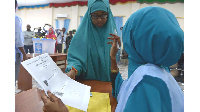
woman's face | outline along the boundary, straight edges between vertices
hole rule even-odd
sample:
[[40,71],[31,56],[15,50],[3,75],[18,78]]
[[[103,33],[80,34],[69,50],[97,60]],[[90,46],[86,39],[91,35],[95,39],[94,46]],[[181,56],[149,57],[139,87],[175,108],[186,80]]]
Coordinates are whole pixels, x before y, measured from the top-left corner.
[[49,29],[49,33],[52,33],[52,29]]
[[91,14],[91,19],[94,25],[98,27],[103,27],[103,25],[107,22],[108,14],[107,12],[103,11],[96,11],[92,13]]

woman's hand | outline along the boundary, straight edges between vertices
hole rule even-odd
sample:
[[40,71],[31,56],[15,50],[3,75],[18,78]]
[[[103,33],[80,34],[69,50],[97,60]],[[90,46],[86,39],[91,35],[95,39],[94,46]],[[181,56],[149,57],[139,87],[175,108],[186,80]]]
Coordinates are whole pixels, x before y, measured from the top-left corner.
[[75,70],[70,70],[68,73],[64,73],[72,79],[75,79],[76,74]]
[[117,42],[119,46],[121,46],[120,37],[114,34],[110,34],[112,33],[109,34],[113,37],[108,37],[108,39],[113,40],[113,41],[114,42],[110,41],[107,43],[112,45],[110,52],[110,58],[112,59],[116,59],[116,55],[118,51],[117,44]]
[[68,109],[62,101],[57,97],[49,91],[47,93],[49,97],[47,97],[44,91],[45,90],[40,90],[39,92],[42,100],[44,104],[43,109],[44,112],[69,112]]

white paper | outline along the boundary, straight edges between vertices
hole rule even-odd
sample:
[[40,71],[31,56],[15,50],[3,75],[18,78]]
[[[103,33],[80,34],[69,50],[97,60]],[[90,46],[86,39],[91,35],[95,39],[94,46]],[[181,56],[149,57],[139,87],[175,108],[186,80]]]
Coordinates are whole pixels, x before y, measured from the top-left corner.
[[90,91],[91,87],[80,83],[70,78],[60,70],[60,69],[52,59],[47,53],[46,53],[30,59],[22,62],[22,64],[24,67],[32,76],[41,86],[44,90],[46,92],[49,90],[62,100],[63,103],[72,107],[85,111],[87,111],[88,106],[90,97]]

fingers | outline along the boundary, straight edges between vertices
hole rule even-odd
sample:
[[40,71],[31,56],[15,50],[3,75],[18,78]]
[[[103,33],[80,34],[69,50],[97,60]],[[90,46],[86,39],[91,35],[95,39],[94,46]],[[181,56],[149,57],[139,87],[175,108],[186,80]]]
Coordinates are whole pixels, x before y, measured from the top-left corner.
[[75,79],[75,75],[71,78],[74,79]]
[[48,98],[45,96],[41,96],[41,98],[44,104],[46,104],[48,102]]
[[110,33],[108,34],[114,37],[118,36],[115,34]]
[[110,39],[114,41],[114,43],[114,44],[113,43],[112,41],[110,41],[106,44],[110,44],[113,45],[117,45],[117,41],[120,47],[121,45],[120,39],[117,40],[117,39],[110,37],[107,38]]
[[53,102],[57,101],[58,99],[56,96],[49,91],[47,93],[51,100],[52,98]]
[[72,79],[75,79],[76,75],[76,74],[75,70],[71,70],[67,73],[65,73],[66,75]]
[[48,98],[45,94],[44,90],[39,90],[40,92],[41,98],[44,104],[46,104],[48,102]]
[[113,45],[113,42],[110,41],[106,44],[110,44]]
[[43,112],[47,112],[46,108],[43,106]]
[[117,41],[120,47],[121,47],[121,44],[120,37],[114,34],[110,34],[112,33],[109,34],[114,37],[108,37],[108,39],[115,41],[113,42]]
[[120,40],[120,37],[109,37],[106,39],[115,40]]
[[110,33],[109,35],[110,35],[115,38],[117,39],[121,39],[120,38],[118,35]]
[[57,100],[58,104],[60,107],[65,106],[65,104],[58,98]]
[[107,39],[114,40],[116,38],[112,37],[108,37]]

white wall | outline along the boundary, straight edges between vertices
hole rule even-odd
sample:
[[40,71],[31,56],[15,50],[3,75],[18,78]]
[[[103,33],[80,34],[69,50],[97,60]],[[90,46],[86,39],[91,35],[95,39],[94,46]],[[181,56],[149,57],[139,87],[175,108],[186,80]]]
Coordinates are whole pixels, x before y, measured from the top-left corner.
[[45,23],[50,23],[51,25],[52,21],[52,8],[47,8],[41,9],[41,8],[39,9],[27,9],[19,10],[15,13],[20,17],[21,17],[22,21],[22,30],[26,30],[26,25],[29,24],[31,25],[31,30],[33,30],[33,28],[41,26],[39,27],[43,27]]
[[[43,27],[45,23],[49,23],[50,24],[55,28],[55,19],[57,19],[56,15],[59,14],[67,14],[67,19],[70,19],[70,22],[68,31],[73,29],[77,29],[79,24],[80,24],[80,16],[84,16],[87,10],[87,6],[80,6],[76,5],[78,6],[65,7],[61,7],[55,8],[54,7],[48,8],[30,9],[26,9],[18,10],[16,13],[18,16],[22,18],[23,24],[23,30],[26,30],[26,25],[29,24],[32,26],[32,31],[34,27],[39,27],[39,26]],[[142,4],[135,2],[129,2],[124,4],[119,3],[115,5],[110,5],[113,15],[114,16],[123,16],[123,25],[124,25],[129,16],[134,12],[141,8],[148,6],[159,6],[167,9],[171,11],[177,18],[179,23],[182,29],[184,30],[184,18],[180,18],[180,17],[184,17],[184,3],[175,3],[171,4],[169,3],[161,4],[155,3],[151,4],[143,3]]]
[[88,7],[86,6],[79,6],[79,10],[78,21],[78,26],[80,23],[80,16],[84,16],[86,12]]
[[[71,15],[72,11],[71,8],[73,7],[60,7],[56,8],[52,8],[52,15],[53,15],[52,19],[53,17],[51,25],[55,28],[56,24],[55,26],[55,19],[58,19],[57,17],[57,14],[66,14],[67,15],[67,19],[70,19],[70,21],[69,28],[71,26]],[[64,26],[64,19],[59,19],[59,20],[59,21],[63,21],[58,23],[63,23],[63,25],[59,24],[59,26],[60,28]]]

